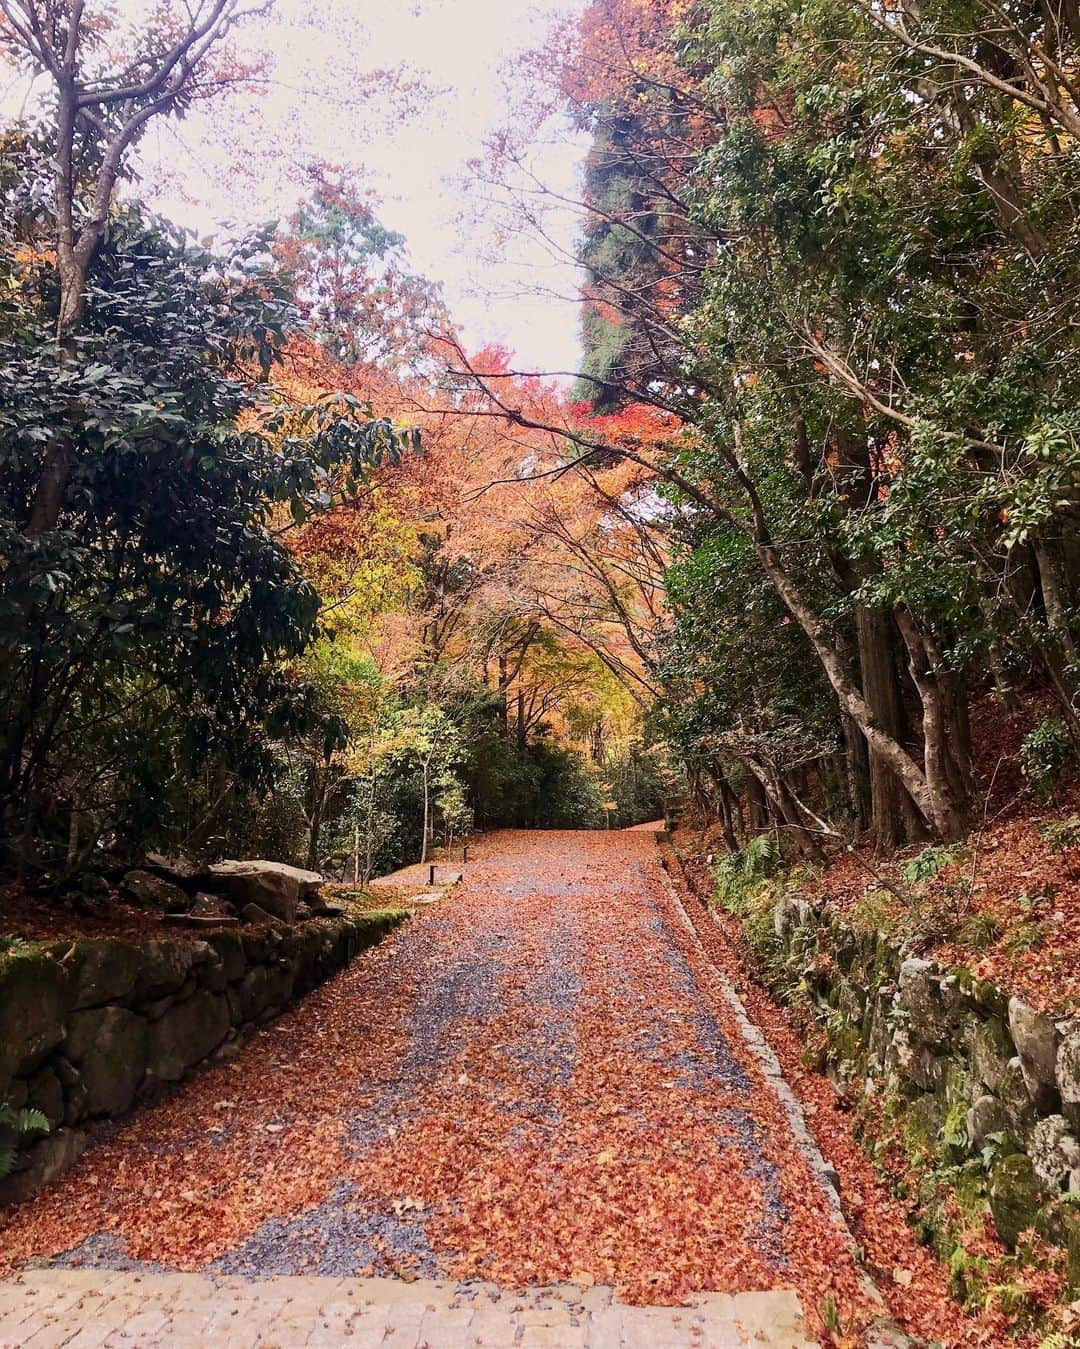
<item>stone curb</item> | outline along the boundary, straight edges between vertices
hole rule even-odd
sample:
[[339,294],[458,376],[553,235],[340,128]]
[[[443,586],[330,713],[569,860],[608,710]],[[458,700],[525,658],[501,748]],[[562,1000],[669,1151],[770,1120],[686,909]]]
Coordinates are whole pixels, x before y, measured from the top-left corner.
[[[744,1041],[760,1065],[763,1075],[782,1106],[797,1147],[815,1174],[828,1201],[831,1220],[855,1264],[863,1291],[880,1313],[863,1334],[865,1349],[921,1349],[922,1342],[907,1335],[892,1319],[879,1289],[863,1265],[860,1247],[844,1215],[839,1195],[839,1180],[835,1168],[826,1161],[809,1129],[800,1103],[784,1076],[780,1063],[762,1032],[752,1021],[742,1000],[726,980],[721,979],[722,992],[738,1024]],[[662,871],[665,887],[674,902],[680,921],[710,966],[719,972],[699,936],[662,858]],[[671,850],[684,884],[690,887],[679,857]],[[719,932],[723,933],[714,913],[706,906],[706,910]]]

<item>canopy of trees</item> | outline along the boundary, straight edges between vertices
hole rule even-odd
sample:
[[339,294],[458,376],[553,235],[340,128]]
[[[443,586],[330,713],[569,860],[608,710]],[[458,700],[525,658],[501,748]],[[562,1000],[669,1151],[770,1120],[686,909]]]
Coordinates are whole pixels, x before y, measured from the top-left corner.
[[558,99],[594,141],[586,168],[582,371],[573,392],[514,368],[509,352],[465,350],[437,285],[420,276],[362,188],[330,165],[309,165],[301,209],[271,230],[212,252],[145,210],[126,178],[146,128],[251,77],[229,40],[255,12],[229,0],[170,11],[167,42],[91,6],[2,0],[4,50],[52,88],[50,115],[4,136],[0,379],[2,584],[0,800],[7,851],[18,864],[69,873],[110,849],[270,850],[361,877],[483,824],[620,824],[658,815],[686,785],[723,819],[729,846],[770,827],[807,855],[869,833],[879,848],[964,835],[978,810],[967,707],[988,690],[1008,705],[1032,676],[1051,690],[1057,707],[1024,748],[1028,776],[1045,783],[1080,746],[1076,644],[1078,20],[1071,2],[1007,8],[768,0],[596,0],[555,69]]
[[673,623],[654,655],[665,733],[734,834],[767,821],[813,856],[823,840],[872,827],[881,848],[922,837],[959,838],[971,824],[975,803],[968,702],[990,687],[1007,703],[1031,672],[1053,688],[1058,710],[1029,749],[1035,772],[1080,744],[1075,647],[1077,424],[1078,20],[1073,3],[1010,6],[849,3],[662,3],[598,0],[561,78],[565,99],[595,140],[588,168],[586,378],[581,387],[599,413],[643,403],[676,414],[684,429],[677,451],[647,455],[670,503],[676,557],[667,581]]

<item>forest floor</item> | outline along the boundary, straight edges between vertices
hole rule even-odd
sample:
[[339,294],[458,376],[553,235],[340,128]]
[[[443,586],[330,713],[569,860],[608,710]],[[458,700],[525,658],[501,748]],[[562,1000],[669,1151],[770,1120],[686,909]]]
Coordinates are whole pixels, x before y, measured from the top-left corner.
[[[798,1296],[809,1333],[822,1344],[856,1344],[858,1331],[883,1310],[855,1259],[826,1183],[805,1153],[770,1070],[749,1038],[726,980],[695,936],[648,832],[503,833],[482,840],[460,885],[252,1040],[237,1059],[199,1075],[98,1142],[56,1187],[8,1215],[0,1242],[9,1271],[44,1265],[51,1280],[78,1271],[146,1276],[197,1272],[213,1288],[249,1278],[393,1279],[430,1288],[447,1279],[492,1290],[570,1284],[594,1294],[610,1287],[627,1309],[677,1305],[697,1293]],[[950,1346],[970,1342],[941,1285],[926,1276],[900,1300],[906,1321]],[[673,1312],[668,1329],[579,1342],[633,1345],[739,1345],[728,1309],[724,1339],[701,1312]],[[898,1213],[890,1262],[921,1258]],[[859,1200],[864,1209],[893,1202],[864,1177]],[[797,1345],[804,1338],[764,1333],[754,1344]],[[542,1343],[578,1344],[568,1331]]]
[[[1042,716],[1053,713],[1048,698],[1036,691],[1012,714],[987,696],[972,707],[972,734],[980,809],[965,843],[952,847],[913,844],[887,857],[876,857],[870,840],[849,851],[834,847],[827,867],[800,867],[797,878],[799,891],[864,929],[891,931],[912,950],[952,968],[966,968],[979,979],[992,981],[1045,1013],[1080,1013],[1080,777],[1074,772],[1057,784],[1050,798],[1042,801],[1024,780],[1020,767],[1022,738]],[[708,866],[726,850],[718,823],[687,818],[678,829],[679,852],[692,860],[701,886],[713,889]]]

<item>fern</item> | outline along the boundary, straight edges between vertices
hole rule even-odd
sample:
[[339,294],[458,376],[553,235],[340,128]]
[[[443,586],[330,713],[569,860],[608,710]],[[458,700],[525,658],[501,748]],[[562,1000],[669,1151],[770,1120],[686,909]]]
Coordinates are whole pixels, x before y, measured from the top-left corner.
[[33,1108],[13,1108],[8,1101],[0,1101],[0,1130],[12,1137],[0,1139],[0,1180],[10,1174],[16,1162],[18,1140],[35,1133],[49,1133],[50,1127],[48,1119],[40,1110]]
[[725,908],[737,912],[741,910],[748,893],[757,882],[766,878],[775,871],[781,859],[779,847],[775,834],[765,833],[756,836],[750,840],[742,851],[728,854],[719,862],[715,870],[717,897]]

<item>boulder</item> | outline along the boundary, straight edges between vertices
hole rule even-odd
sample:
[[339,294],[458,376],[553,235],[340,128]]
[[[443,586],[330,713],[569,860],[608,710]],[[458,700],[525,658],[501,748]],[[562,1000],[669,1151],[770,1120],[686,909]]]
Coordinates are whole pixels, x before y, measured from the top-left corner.
[[1080,1128],[1080,1022],[1072,1021],[1060,1025],[1061,1038],[1055,1065],[1055,1079],[1061,1098],[1063,1112],[1075,1128]]
[[1067,1186],[1072,1173],[1080,1168],[1080,1141],[1072,1134],[1064,1117],[1060,1115],[1053,1115],[1039,1121],[1032,1130],[1027,1149],[1036,1178],[1046,1193],[1052,1195],[1059,1192]]
[[74,1009],[80,1009],[103,1005],[107,1003],[130,1000],[136,994],[143,958],[140,949],[130,943],[115,939],[80,940],[73,948],[72,966],[74,974]]
[[1001,1095],[1011,1079],[1010,1062],[1015,1056],[1015,1048],[1001,1017],[992,1016],[985,1021],[981,1022],[970,1031],[968,1039],[969,1056],[973,1071],[990,1093]]
[[1057,1032],[1052,1021],[1016,997],[1010,999],[1008,1009],[1009,1028],[1015,1045],[1028,1094],[1036,1108],[1042,1114],[1052,1113],[1058,1109],[1060,1101],[1056,1080]]
[[1001,1158],[994,1168],[989,1185],[989,1205],[999,1237],[1009,1248],[1015,1248],[1021,1233],[1034,1226],[1040,1205],[1039,1188],[1030,1159],[1023,1154],[1015,1153]]
[[195,896],[189,912],[192,917],[223,920],[235,919],[236,909],[232,903],[221,896],[198,892]]
[[0,1206],[22,1201],[53,1181],[74,1164],[87,1145],[87,1136],[83,1131],[67,1128],[62,1128],[40,1140],[27,1154],[27,1164],[15,1173],[0,1181]]
[[52,1068],[47,1067],[38,1071],[27,1083],[27,1096],[25,1104],[29,1107],[41,1111],[49,1122],[50,1128],[54,1129],[63,1122],[65,1110],[63,1090],[60,1079]]
[[149,1074],[161,1081],[178,1080],[186,1070],[207,1057],[224,1039],[230,1028],[229,1013],[224,995],[203,991],[168,1009],[163,1016],[149,1026],[147,1065]]
[[274,924],[280,920],[260,905],[250,902],[242,907],[240,915],[244,922],[251,924],[260,925]]
[[145,861],[146,868],[179,885],[194,881],[199,872],[199,867],[189,859],[179,855],[175,856],[152,852],[147,854]]
[[208,887],[230,899],[241,909],[248,904],[258,905],[278,919],[291,923],[295,920],[298,903],[317,891],[325,880],[320,874],[283,864],[262,860],[246,861],[223,861],[210,868]]
[[1005,1133],[1010,1128],[1010,1122],[1004,1106],[996,1097],[987,1094],[979,1097],[967,1112],[967,1130],[972,1146],[976,1150],[980,1150],[990,1135]]
[[130,1108],[147,1067],[148,1024],[144,1018],[123,1007],[110,1006],[74,1013],[69,1020],[66,1056],[76,1065],[85,1094],[85,1113],[92,1115],[117,1115]]
[[956,1037],[958,1022],[945,998],[943,990],[944,977],[930,961],[909,956],[901,965],[899,975],[899,1006],[907,1013],[909,1034],[913,1041],[940,1051],[952,1048]]
[[63,1040],[65,1015],[70,1001],[70,981],[67,968],[46,952],[34,950],[26,954],[16,954],[0,957],[0,1097],[4,1094],[12,1076],[25,1076],[34,1071]]
[[134,903],[143,907],[174,911],[186,908],[189,902],[187,891],[161,876],[147,870],[137,869],[125,873],[121,883],[121,890],[125,897]]

